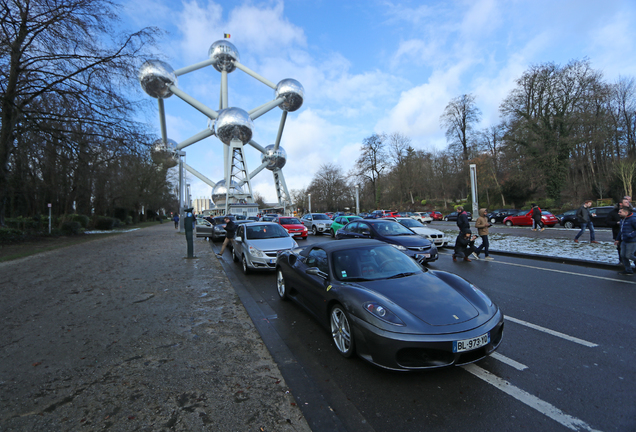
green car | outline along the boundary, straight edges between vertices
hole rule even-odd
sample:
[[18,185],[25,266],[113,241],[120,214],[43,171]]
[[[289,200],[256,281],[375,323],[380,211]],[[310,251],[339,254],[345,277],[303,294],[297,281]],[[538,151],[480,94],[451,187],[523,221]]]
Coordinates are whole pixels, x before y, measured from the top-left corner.
[[335,238],[335,233],[341,228],[346,225],[350,222],[357,219],[362,219],[361,217],[353,215],[348,215],[350,216],[339,216],[335,218],[331,226],[330,232],[332,238]]

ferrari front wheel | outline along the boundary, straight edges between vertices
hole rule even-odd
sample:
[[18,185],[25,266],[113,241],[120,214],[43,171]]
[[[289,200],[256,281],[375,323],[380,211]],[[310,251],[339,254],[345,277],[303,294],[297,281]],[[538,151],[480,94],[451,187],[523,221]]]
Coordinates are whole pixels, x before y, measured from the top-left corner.
[[352,331],[348,317],[341,305],[336,305],[331,309],[330,318],[330,325],[332,338],[334,343],[340,354],[346,358],[350,358],[355,352],[355,344]]

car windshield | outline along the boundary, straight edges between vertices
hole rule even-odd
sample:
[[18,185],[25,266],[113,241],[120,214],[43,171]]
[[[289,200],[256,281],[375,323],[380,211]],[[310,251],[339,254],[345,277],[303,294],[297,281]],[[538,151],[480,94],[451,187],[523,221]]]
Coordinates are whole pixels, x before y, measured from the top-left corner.
[[398,223],[394,222],[372,222],[370,225],[374,228],[376,232],[383,236],[413,235],[414,233],[412,231]]
[[355,281],[378,280],[408,276],[413,274],[422,273],[424,270],[420,265],[405,254],[388,245],[381,245],[341,250],[333,252],[332,257],[332,263],[334,270],[336,280],[353,282]]
[[323,214],[313,214],[313,220],[331,220],[327,215]]
[[552,213],[548,211],[542,211],[541,214],[544,215],[552,215]]
[[423,227],[424,225],[418,221],[414,219],[403,219],[398,222],[404,226],[409,227]]
[[301,224],[301,222],[296,218],[279,218],[280,224],[284,225]]
[[266,239],[288,237],[288,234],[280,225],[269,224],[265,225],[252,225],[246,227],[246,238],[251,240],[262,239]]

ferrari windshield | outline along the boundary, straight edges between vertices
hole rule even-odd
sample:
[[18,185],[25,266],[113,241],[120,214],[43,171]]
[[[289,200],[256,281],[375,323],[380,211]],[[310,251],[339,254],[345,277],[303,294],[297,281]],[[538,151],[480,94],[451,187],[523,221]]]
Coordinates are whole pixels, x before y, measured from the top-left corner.
[[251,240],[262,239],[266,239],[288,237],[289,235],[280,225],[276,224],[268,224],[266,225],[256,225],[246,226],[246,238]]
[[335,278],[342,281],[365,281],[386,279],[407,276],[425,271],[420,265],[408,256],[389,245],[380,245],[361,248],[346,249],[333,252],[331,257]]

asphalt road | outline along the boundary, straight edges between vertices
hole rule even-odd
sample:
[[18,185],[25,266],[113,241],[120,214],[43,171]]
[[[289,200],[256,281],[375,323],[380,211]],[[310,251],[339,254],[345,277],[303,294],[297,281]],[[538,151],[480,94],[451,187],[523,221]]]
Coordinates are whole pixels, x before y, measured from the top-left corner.
[[[504,341],[496,354],[473,365],[424,372],[404,373],[386,371],[371,365],[359,358],[344,359],[337,353],[326,330],[296,304],[278,300],[274,273],[258,273],[245,276],[226,254],[223,266],[297,400],[313,432],[333,430],[390,432],[467,430],[474,431],[514,430],[543,431],[636,431],[636,279],[623,280],[615,271],[495,255],[495,261],[452,262],[449,250],[441,249],[439,260],[431,264],[429,268],[453,272],[476,284],[498,304],[506,316]],[[328,236],[311,237],[305,242],[331,241]],[[554,229],[553,234],[574,238],[574,229],[560,234]]]

